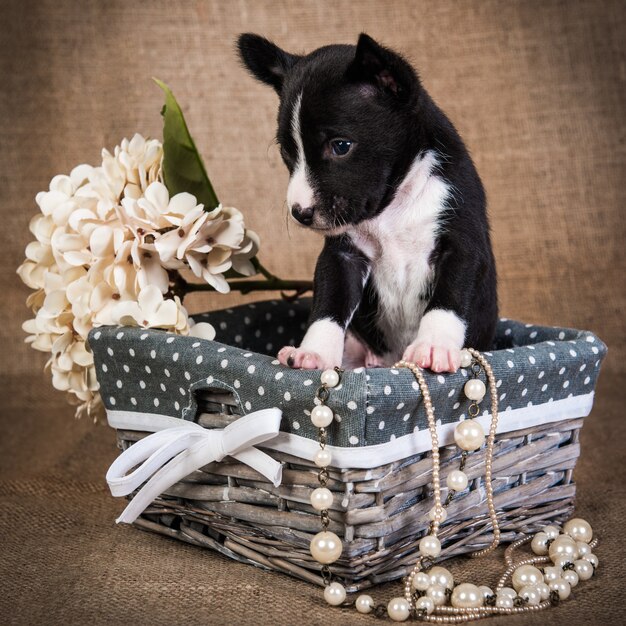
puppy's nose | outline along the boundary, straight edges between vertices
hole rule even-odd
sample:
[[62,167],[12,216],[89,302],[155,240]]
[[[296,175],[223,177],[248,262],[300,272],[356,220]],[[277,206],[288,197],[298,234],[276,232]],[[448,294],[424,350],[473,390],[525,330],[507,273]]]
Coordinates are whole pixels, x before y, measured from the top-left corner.
[[312,224],[313,220],[314,209],[311,207],[303,208],[299,203],[295,203],[291,208],[292,216],[299,222],[304,225],[308,226]]

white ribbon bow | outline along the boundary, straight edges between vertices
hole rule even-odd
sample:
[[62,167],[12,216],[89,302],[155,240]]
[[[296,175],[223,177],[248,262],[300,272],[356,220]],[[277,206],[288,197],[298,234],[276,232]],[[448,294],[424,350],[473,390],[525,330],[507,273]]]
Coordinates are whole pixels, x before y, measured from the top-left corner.
[[[276,486],[280,485],[282,477],[282,465],[254,446],[275,437],[279,431],[282,412],[277,407],[254,412],[240,418],[223,429],[206,429],[195,423],[178,419],[167,422],[177,424],[163,429],[163,420],[157,420],[151,429],[149,420],[141,420],[140,429],[157,431],[129,447],[113,463],[105,476],[113,496],[124,496],[130,494],[146,481],[144,486],[135,496],[116,521],[130,524],[164,491],[194,471],[214,461],[220,461],[228,455],[251,467],[266,477]],[[109,415],[109,424],[115,425]],[[127,474],[136,465],[135,470]]]

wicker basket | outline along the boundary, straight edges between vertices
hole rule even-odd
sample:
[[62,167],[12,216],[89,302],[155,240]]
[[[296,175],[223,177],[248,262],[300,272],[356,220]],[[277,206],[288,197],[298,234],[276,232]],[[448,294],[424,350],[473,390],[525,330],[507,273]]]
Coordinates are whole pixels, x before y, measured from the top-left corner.
[[[229,457],[202,467],[168,489],[134,522],[139,527],[217,551],[236,560],[279,571],[321,585],[319,566],[309,554],[309,542],[320,529],[319,514],[309,504],[310,494],[319,484],[312,455],[316,447],[314,428],[307,432],[301,406],[313,406],[314,387],[306,382],[320,373],[285,370],[260,352],[297,340],[305,321],[308,303],[270,302],[208,314],[228,345],[177,337],[178,353],[165,332],[102,328],[91,336],[103,396],[112,423],[119,424],[119,414],[164,415],[190,420],[208,429],[222,429],[252,409],[277,406],[283,410],[280,437],[262,448],[283,465],[282,484],[277,487],[250,467]],[[427,514],[432,505],[430,453],[425,439],[407,456],[406,442],[418,441],[425,428],[425,413],[409,372],[384,370],[346,372],[333,409],[344,418],[328,436],[340,462],[330,469],[329,487],[336,495],[330,514],[330,529],[343,538],[344,552],[333,568],[351,592],[403,576],[413,567],[417,543],[428,527]],[[502,320],[499,329],[497,350],[487,354],[500,385],[501,425],[494,452],[494,492],[504,542],[571,515],[575,493],[572,475],[579,453],[579,431],[593,399],[593,389],[606,347],[589,332],[536,327]],[[440,532],[446,558],[489,545],[492,536],[484,496],[484,449],[469,455],[465,469],[471,481],[468,490],[454,496]],[[447,445],[456,422],[464,417],[461,389],[466,371],[442,377],[426,375],[440,423],[440,440]],[[459,449],[449,444],[441,449],[442,476],[459,466]],[[264,393],[260,396],[254,387],[255,407],[251,407],[252,392],[243,375],[251,371],[263,376]],[[123,451],[147,433],[121,428],[116,432]],[[150,394],[138,397],[148,378],[163,390],[160,403],[155,396],[149,412]],[[185,380],[178,390],[187,403],[177,411],[164,409],[165,399],[174,397],[176,385]],[[361,411],[351,399],[364,385],[366,396]],[[398,434],[380,436],[384,415]],[[284,392],[283,379],[298,392],[298,399]],[[549,386],[556,392],[542,402],[537,401]],[[127,352],[135,355],[132,368],[125,361]],[[290,324],[276,325],[276,320],[290,320]]]

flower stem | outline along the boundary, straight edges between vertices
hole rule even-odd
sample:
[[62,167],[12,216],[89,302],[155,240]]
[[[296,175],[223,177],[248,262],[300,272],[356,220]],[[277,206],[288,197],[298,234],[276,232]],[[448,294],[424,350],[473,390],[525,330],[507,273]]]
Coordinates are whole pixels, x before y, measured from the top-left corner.
[[257,257],[252,258],[252,263],[257,271],[263,275],[266,279],[271,280],[281,280],[276,276],[274,275],[261,264]]
[[[289,291],[296,292],[294,296],[282,295],[286,299],[293,299],[313,289],[313,281],[301,280],[284,280],[273,274],[262,265],[259,260],[255,257],[252,262],[257,272],[262,275],[264,279],[241,279],[229,280],[228,284],[231,291],[237,291],[243,294],[247,294],[256,291]],[[179,296],[182,300],[189,292],[215,291],[214,287],[206,283],[195,283],[187,282],[176,270],[169,271],[171,294]]]
[[[255,291],[294,291],[301,294],[313,289],[312,281],[300,280],[284,280],[270,274],[271,277],[263,280],[244,280],[228,281],[231,291],[238,291],[245,294]],[[204,283],[200,284],[190,283],[186,283],[184,289],[185,294],[197,291],[215,291],[211,285]]]

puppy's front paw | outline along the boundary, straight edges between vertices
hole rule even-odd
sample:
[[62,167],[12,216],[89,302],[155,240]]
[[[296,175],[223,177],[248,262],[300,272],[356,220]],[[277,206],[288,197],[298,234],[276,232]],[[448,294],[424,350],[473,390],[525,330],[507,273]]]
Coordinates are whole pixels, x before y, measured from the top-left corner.
[[440,309],[432,309],[422,319],[416,339],[404,352],[403,359],[417,363],[421,367],[430,369],[435,372],[455,372],[461,364],[461,350],[464,341],[466,324],[454,312]]
[[281,364],[294,368],[303,369],[328,369],[341,366],[344,347],[345,334],[342,328],[335,322],[329,319],[323,319],[313,322],[307,331],[299,348],[287,346],[279,350],[278,357]]
[[315,352],[291,346],[286,346],[280,350],[277,356],[280,363],[286,366],[296,369],[329,369],[337,365],[328,362]]
[[423,368],[429,368],[434,372],[456,372],[460,365],[461,361],[461,351],[458,347],[450,345],[439,345],[427,342],[414,342],[405,351],[403,355],[403,360],[413,362]]

